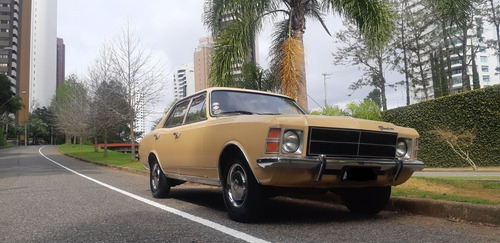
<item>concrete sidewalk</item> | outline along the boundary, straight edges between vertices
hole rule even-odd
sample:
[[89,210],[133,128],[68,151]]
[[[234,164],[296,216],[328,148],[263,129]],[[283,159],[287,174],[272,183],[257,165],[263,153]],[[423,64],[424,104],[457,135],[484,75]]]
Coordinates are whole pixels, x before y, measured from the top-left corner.
[[434,170],[431,169],[422,171],[416,172],[414,172],[413,176],[425,176],[446,177],[470,177],[485,176],[500,177],[500,169],[499,171],[493,170],[494,171],[488,170],[481,171],[463,170]]

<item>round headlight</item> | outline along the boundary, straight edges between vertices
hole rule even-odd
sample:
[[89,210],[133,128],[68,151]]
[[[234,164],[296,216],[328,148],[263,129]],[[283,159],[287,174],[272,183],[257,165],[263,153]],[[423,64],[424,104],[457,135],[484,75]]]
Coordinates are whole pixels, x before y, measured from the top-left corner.
[[282,149],[284,153],[293,153],[297,151],[299,149],[300,145],[300,138],[297,132],[293,130],[287,130],[283,135],[283,140]]
[[396,156],[400,158],[402,158],[406,156],[408,147],[406,141],[404,140],[398,140],[396,148]]

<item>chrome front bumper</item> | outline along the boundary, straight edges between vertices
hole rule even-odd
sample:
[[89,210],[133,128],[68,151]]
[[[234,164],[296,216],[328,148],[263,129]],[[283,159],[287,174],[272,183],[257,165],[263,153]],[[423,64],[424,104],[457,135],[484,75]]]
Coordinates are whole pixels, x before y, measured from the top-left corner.
[[286,168],[309,169],[316,169],[315,181],[320,181],[326,169],[327,170],[341,170],[347,167],[378,167],[382,171],[392,170],[394,175],[394,181],[398,179],[400,173],[404,170],[411,172],[420,171],[424,169],[425,165],[422,161],[405,161],[397,159],[393,160],[380,160],[340,158],[329,158],[324,155],[320,155],[316,157],[289,157],[285,156],[275,157],[264,157],[257,159],[258,166],[264,169],[269,168]]

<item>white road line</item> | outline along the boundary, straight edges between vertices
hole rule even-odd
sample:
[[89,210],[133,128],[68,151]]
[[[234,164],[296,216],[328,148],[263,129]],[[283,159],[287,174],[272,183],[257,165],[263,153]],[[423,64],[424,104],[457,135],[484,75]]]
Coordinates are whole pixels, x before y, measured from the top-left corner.
[[97,180],[82,174],[63,165],[55,161],[44,155],[41,151],[43,147],[39,148],[39,153],[45,158],[55,164],[77,175],[110,189],[117,192],[137,200],[168,212],[209,227],[216,230],[242,240],[249,242],[269,242],[264,240],[230,228],[203,218],[193,215],[184,212],[153,201],[147,199],[128,192]]

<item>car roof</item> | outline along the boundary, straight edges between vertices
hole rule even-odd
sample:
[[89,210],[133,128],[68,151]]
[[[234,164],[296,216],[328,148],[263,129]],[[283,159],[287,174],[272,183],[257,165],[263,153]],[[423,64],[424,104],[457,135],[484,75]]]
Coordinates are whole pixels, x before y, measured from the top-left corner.
[[291,99],[290,97],[282,94],[264,91],[255,90],[251,89],[236,88],[226,87],[213,87],[202,90],[201,90],[193,94],[186,97],[186,98],[189,97],[195,96],[201,93],[205,92],[210,93],[214,91],[234,91],[247,92],[261,94],[269,95],[278,96]]

